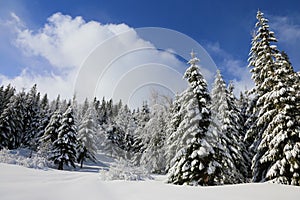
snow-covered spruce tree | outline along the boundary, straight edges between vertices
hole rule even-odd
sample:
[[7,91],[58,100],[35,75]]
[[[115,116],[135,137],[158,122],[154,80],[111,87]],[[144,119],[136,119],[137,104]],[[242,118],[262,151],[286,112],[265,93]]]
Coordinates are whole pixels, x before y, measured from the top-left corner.
[[1,85],[0,90],[0,101],[2,104],[3,101],[4,91],[4,87],[5,86]]
[[26,95],[24,91],[21,91],[21,92],[15,95],[10,98],[10,101],[7,106],[2,113],[0,117],[0,148],[4,147],[10,149],[15,149],[20,147],[22,143],[22,139],[24,135],[23,132],[24,122],[23,124],[25,113],[25,107]]
[[[39,121],[38,132],[37,130],[39,136],[42,137],[44,135],[45,131],[46,128],[49,123],[51,115],[50,110],[49,102],[47,94],[45,94],[42,98],[40,104],[40,117]],[[41,138],[39,138],[38,145],[39,146],[40,146],[40,142]]]
[[117,158],[124,155],[124,151],[119,147],[123,145],[124,132],[116,125],[115,120],[113,114],[113,102],[111,99],[107,102],[104,97],[100,105],[100,102],[95,100],[93,104],[96,110],[96,115],[98,127],[97,126],[96,142],[98,149],[104,153],[109,156],[115,157]]
[[261,84],[265,87],[268,87],[268,91],[258,99],[258,102],[262,104],[260,112],[259,111],[258,125],[266,127],[262,135],[262,138],[258,146],[256,155],[253,159],[253,181],[257,182],[268,181],[285,184],[300,185],[300,113],[299,109],[300,95],[299,96],[300,86],[299,81],[296,77],[293,69],[285,57],[284,58],[279,52],[276,56],[276,68],[270,78],[273,82],[273,86],[269,88],[269,85],[265,83]]
[[104,123],[108,123],[107,105],[105,104],[107,104],[104,97],[103,97],[102,101],[100,105],[99,104],[98,106],[96,101],[94,104],[97,108],[96,107],[98,121],[101,126]]
[[103,147],[102,151],[107,155],[116,158],[124,157],[125,156],[125,152],[123,148],[122,149],[125,134],[122,129],[113,122],[107,125],[105,123],[102,127],[101,133],[102,131],[103,133],[105,137],[101,146]]
[[[243,92],[240,92],[240,95],[238,100],[237,103],[238,109],[240,110],[241,122],[242,126],[243,124],[243,134],[247,134],[246,133],[249,128],[247,123],[246,123],[249,117],[249,113],[250,103],[251,100],[249,96],[249,92],[247,90]],[[245,135],[243,135],[243,138],[245,138]],[[247,146],[246,143],[245,146]]]
[[220,181],[226,184],[230,184],[239,183],[245,182],[245,177],[248,177],[248,163],[250,161],[247,155],[245,147],[242,141],[243,130],[241,122],[240,112],[237,107],[235,98],[232,91],[234,87],[230,84],[227,90],[225,82],[223,79],[220,71],[218,69],[217,72],[212,91],[212,102],[211,106],[212,118],[212,122],[210,128],[217,139],[217,142],[214,146],[216,154],[215,156],[216,158],[222,166],[222,175]]
[[140,153],[144,151],[146,147],[145,147],[149,141],[151,136],[150,137],[145,128],[145,127],[148,122],[149,122],[150,118],[150,110],[147,102],[143,102],[143,104],[142,109],[141,109],[137,118],[138,122],[137,123],[137,127],[134,134],[135,136],[135,140],[137,148],[139,145],[140,149]]
[[[62,114],[63,113],[68,109],[69,105],[71,105],[71,101],[69,99],[69,103],[66,99],[64,99],[60,102],[59,107],[60,110]],[[74,110],[73,111],[74,113]]]
[[81,167],[82,169],[83,163],[87,159],[89,159],[93,161],[96,161],[96,152],[97,150],[95,141],[96,137],[96,121],[95,110],[93,105],[92,105],[88,107],[88,109],[83,113],[85,113],[79,125],[77,137],[78,142],[77,151],[78,157],[77,155],[77,160]]
[[52,114],[48,124],[45,129],[44,132],[44,133],[40,139],[39,152],[41,155],[49,159],[51,158],[51,156],[53,148],[53,143],[58,139],[58,135],[59,131],[58,131],[61,126],[61,116],[62,118],[60,111],[58,110]]
[[134,132],[133,138],[134,140],[133,149],[135,149],[135,153],[134,156],[133,161],[135,165],[140,165],[140,159],[144,150],[145,150],[145,143],[142,143],[146,141],[142,138],[148,138],[148,136],[145,128],[146,124],[150,119],[150,110],[147,102],[145,101],[143,104],[141,109],[137,114],[136,118],[137,122],[137,127],[135,131]]
[[261,136],[265,129],[269,121],[267,121],[259,126],[257,122],[259,117],[258,115],[260,110],[262,106],[263,101],[257,101],[261,97],[273,87],[274,83],[272,79],[273,74],[276,69],[275,59],[275,55],[279,52],[274,44],[277,40],[273,32],[269,30],[268,20],[264,16],[264,14],[260,11],[258,11],[257,14],[256,32],[252,40],[252,45],[249,56],[249,67],[251,67],[252,78],[255,83],[255,87],[250,93],[254,94],[253,103],[252,101],[249,108],[253,111],[249,117],[247,124],[249,128],[246,134],[245,140],[249,147],[248,148],[252,154],[255,153],[257,146],[261,139]]
[[15,92],[15,88],[13,88],[10,84],[4,89],[3,85],[1,88],[2,88],[1,96],[0,109],[0,115],[1,115],[3,111],[7,106],[10,101],[10,98],[14,96]]
[[113,106],[114,108],[113,101],[111,98],[106,104],[106,111],[108,120],[111,120],[111,122],[114,117],[114,111]]
[[142,138],[143,142],[145,150],[144,150],[140,161],[141,165],[145,167],[149,172],[161,174],[161,173],[165,173],[166,164],[165,153],[164,154],[165,149],[164,147],[166,135],[166,117],[167,113],[163,105],[155,104],[151,108],[150,120],[146,124],[144,128],[147,133],[147,137]]
[[214,152],[213,147],[210,143],[212,137],[207,132],[210,121],[210,112],[208,107],[210,103],[210,97],[207,88],[207,84],[202,75],[197,64],[200,60],[194,56],[196,55],[192,52],[192,59],[188,62],[190,66],[186,71],[184,77],[188,80],[189,86],[182,95],[181,106],[182,119],[177,130],[182,134],[179,143],[181,143],[183,147],[178,151],[174,159],[174,163],[170,168],[168,172],[168,182],[176,184],[199,185],[216,185],[215,178],[217,178],[221,166],[214,158]]
[[180,124],[183,119],[182,118],[182,113],[179,111],[182,111],[181,107],[181,103],[180,101],[181,99],[179,94],[177,94],[173,103],[169,111],[169,119],[166,126],[166,142],[165,147],[166,165],[166,169],[168,172],[169,168],[175,163],[172,163],[173,159],[178,151],[183,147],[180,143],[180,139],[182,135],[180,131],[177,131]]
[[61,121],[61,125],[58,130],[58,138],[54,141],[53,146],[52,154],[50,158],[50,159],[54,161],[54,163],[58,165],[58,170],[63,170],[63,168],[64,164],[73,166],[75,169],[76,155],[76,147],[78,142],[76,138],[77,130],[75,126],[75,123],[73,110],[71,105],[70,105],[62,116]]
[[53,113],[57,111],[59,111],[61,103],[60,96],[59,94],[56,99],[52,101],[51,101],[50,105],[50,109],[51,113]]
[[[120,116],[113,117],[112,110],[114,106],[113,104],[112,106],[112,101],[111,99],[108,103],[102,104],[105,106],[101,106],[104,112],[101,113],[110,113],[102,123],[99,128],[98,139],[101,139],[100,143],[101,149],[106,155],[117,158],[123,157],[124,158],[126,154],[125,149],[127,148],[125,140],[126,130],[127,132],[128,120],[126,123],[125,120],[129,118],[129,113],[124,111],[120,112]],[[120,123],[120,125],[117,124]]]
[[27,94],[26,97],[26,102],[25,106],[26,112],[24,118],[24,126],[23,130],[24,136],[22,140],[23,145],[28,147],[32,149],[32,150],[36,150],[38,145],[38,141],[40,136],[39,133],[39,128],[40,124],[39,124],[41,116],[40,117],[41,112],[40,107],[40,95],[37,91],[37,85],[35,84]]
[[[228,138],[237,142],[236,144],[232,144],[232,146],[228,148],[232,154],[234,159],[234,163],[236,164],[237,168],[241,173],[243,177],[243,181],[249,181],[251,177],[251,157],[244,142],[245,135],[247,130],[244,123],[244,119],[238,105],[238,101],[233,92],[234,88],[233,82],[231,81],[228,86],[228,99],[229,110],[227,116],[228,120],[224,120],[224,127],[222,127],[225,131],[227,128],[227,133],[229,133],[229,137]],[[237,155],[235,148],[239,151],[240,155]],[[235,131],[236,135],[230,133]]]
[[83,104],[80,109],[80,116],[78,117],[83,118],[88,110],[89,108],[90,110],[90,104],[87,98],[86,98]]
[[249,59],[253,78],[255,82],[254,94],[256,95],[256,102],[254,106],[253,119],[253,125],[248,131],[246,136],[254,138],[255,155],[252,161],[253,181],[257,182],[270,181],[287,184],[300,185],[299,176],[299,112],[299,80],[295,74],[286,56],[280,53],[272,43],[276,41],[273,32],[269,31],[268,21],[263,17],[263,13],[258,10],[257,17],[258,21],[256,25],[258,28],[256,35],[253,40]]
[[121,131],[119,132],[123,134],[122,136],[121,134],[122,140],[120,144],[119,143],[120,148],[124,150],[126,153],[126,158],[129,159],[135,151],[134,145],[134,141],[133,136],[137,126],[134,120],[134,118],[130,110],[127,105],[123,106],[119,104],[120,108],[118,108],[118,114],[115,119],[115,124]]

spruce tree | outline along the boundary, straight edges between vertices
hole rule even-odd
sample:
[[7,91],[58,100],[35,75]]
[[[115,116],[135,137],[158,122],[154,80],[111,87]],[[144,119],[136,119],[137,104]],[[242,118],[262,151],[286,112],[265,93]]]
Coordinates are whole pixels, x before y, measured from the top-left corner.
[[172,161],[179,149],[182,148],[177,142],[180,142],[181,132],[177,131],[180,124],[182,120],[181,106],[180,101],[180,96],[177,94],[173,103],[169,111],[168,124],[167,122],[166,129],[166,142],[165,146],[166,166],[166,170],[168,171],[171,165],[172,166],[173,165]]
[[38,135],[42,137],[44,135],[45,131],[46,128],[49,123],[51,115],[50,111],[50,107],[48,97],[46,93],[42,98],[40,104],[40,115],[38,131]]
[[264,18],[263,14],[258,10],[257,17],[258,21],[256,25],[258,29],[253,40],[249,59],[253,78],[255,82],[254,94],[256,95],[252,118],[253,125],[247,133],[248,138],[254,138],[255,155],[252,161],[253,181],[257,182],[270,181],[287,184],[300,185],[299,172],[300,145],[299,126],[299,81],[286,55],[277,50],[276,46],[271,44],[276,41],[273,32],[269,31],[268,20]]
[[146,124],[144,128],[146,133],[147,133],[147,137],[144,137],[143,140],[144,147],[145,149],[142,154],[140,163],[150,172],[155,173],[165,173],[166,164],[165,153],[164,154],[165,148],[164,146],[166,137],[166,111],[164,106],[157,104],[151,107],[150,120]]
[[39,133],[39,129],[41,117],[40,100],[40,95],[37,91],[37,85],[34,85],[26,96],[26,102],[25,106],[26,112],[24,118],[24,126],[23,130],[24,136],[22,140],[23,145],[24,145],[32,149],[32,150],[36,150],[38,145],[38,141],[40,136]]
[[247,144],[249,145],[249,149],[253,154],[256,150],[259,142],[260,142],[262,133],[265,129],[268,122],[258,125],[259,111],[263,105],[263,101],[258,101],[258,99],[264,95],[269,89],[273,87],[274,83],[272,79],[273,74],[276,69],[275,58],[276,54],[279,52],[276,45],[273,44],[277,42],[274,32],[269,30],[268,20],[264,16],[264,14],[260,11],[258,11],[257,14],[256,32],[252,40],[250,54],[248,61],[249,61],[249,67],[251,67],[252,78],[255,83],[255,87],[250,93],[255,95],[251,103],[250,108],[252,112],[248,120],[247,125],[249,126],[249,130],[247,131],[245,139]]
[[272,81],[274,82],[274,86],[259,99],[263,105],[260,111],[258,125],[267,127],[262,134],[262,138],[258,146],[256,155],[253,160],[253,181],[257,182],[266,181],[272,181],[278,183],[296,185],[300,186],[300,126],[299,122],[300,116],[300,112],[297,106],[299,105],[300,99],[299,93],[300,87],[299,83],[291,66],[285,57],[284,58],[279,52],[276,57],[276,63],[277,67],[272,76]]
[[14,96],[15,94],[15,88],[13,88],[10,84],[4,89],[3,85],[1,88],[1,94],[0,111],[0,115],[1,115],[3,111],[7,106],[10,101],[10,98]]
[[86,98],[83,104],[80,109],[80,118],[83,118],[88,110],[89,108],[89,102],[87,98]]
[[192,52],[191,54],[192,58],[189,62],[190,66],[186,71],[184,77],[188,80],[189,86],[182,95],[181,106],[182,119],[177,130],[181,133],[180,142],[183,146],[176,154],[173,163],[168,172],[168,182],[176,184],[199,185],[212,185],[216,184],[215,179],[218,175],[220,169],[220,165],[214,158],[214,152],[213,147],[210,143],[212,137],[207,133],[210,122],[210,110],[209,112],[210,97],[207,88],[207,84],[202,75],[197,64],[200,60],[194,56],[196,55]]
[[49,122],[45,128],[44,133],[40,139],[39,151],[41,154],[49,159],[51,158],[50,154],[52,154],[53,146],[54,142],[58,139],[58,135],[59,131],[58,131],[61,126],[61,116],[62,118],[60,111],[55,111],[51,116]]
[[83,163],[86,159],[89,159],[93,161],[96,161],[96,152],[97,150],[95,142],[96,142],[96,122],[95,111],[93,106],[89,106],[89,108],[83,113],[85,113],[79,125],[77,137],[78,142],[77,151],[78,155],[77,158],[78,164],[79,162],[82,169]]
[[120,148],[124,149],[128,154],[129,157],[129,154],[135,151],[133,136],[136,129],[136,124],[134,120],[133,116],[130,109],[129,109],[127,105],[123,106],[119,104],[119,106],[122,106],[119,109],[118,114],[115,119],[115,123],[117,127],[118,126],[121,131],[118,133],[120,133],[124,134],[119,137],[123,137],[123,140],[120,145]]
[[212,102],[211,106],[212,118],[212,122],[210,128],[215,136],[218,138],[217,142],[214,146],[216,153],[216,157],[222,165],[222,176],[220,181],[226,184],[240,183],[245,182],[245,177],[248,176],[248,165],[249,159],[246,153],[245,147],[242,141],[243,129],[241,122],[240,112],[237,107],[236,103],[236,99],[233,94],[233,86],[234,85],[230,84],[228,89],[226,88],[226,84],[222,77],[220,72],[218,69],[217,73],[212,91]]
[[3,111],[0,117],[0,148],[4,147],[10,149],[14,149],[19,148],[22,144],[24,135],[23,131],[24,125],[25,107],[26,95],[24,91],[22,91],[16,95],[11,98],[10,97],[10,101],[7,106]]
[[145,144],[149,137],[147,133],[145,128],[146,124],[150,119],[150,110],[147,101],[144,101],[141,109],[136,114],[137,126],[134,132],[133,137],[134,142],[133,145],[133,149],[135,149],[135,153],[134,156],[133,161],[135,165],[140,165],[140,161],[142,154],[144,151],[146,147],[144,146],[147,144]]
[[105,137],[102,143],[103,150],[106,155],[116,158],[121,158],[125,156],[125,152],[123,147],[124,138],[125,134],[122,129],[113,122],[109,124],[102,126],[102,130],[100,131],[104,133],[102,133]]
[[58,165],[58,170],[63,170],[63,168],[64,164],[73,166],[75,169],[76,155],[76,149],[77,143],[78,143],[76,138],[77,130],[75,124],[74,115],[73,110],[71,105],[70,105],[62,116],[61,121],[61,125],[58,130],[58,138],[54,141],[53,146],[52,154],[50,158],[50,159],[54,161],[54,163]]

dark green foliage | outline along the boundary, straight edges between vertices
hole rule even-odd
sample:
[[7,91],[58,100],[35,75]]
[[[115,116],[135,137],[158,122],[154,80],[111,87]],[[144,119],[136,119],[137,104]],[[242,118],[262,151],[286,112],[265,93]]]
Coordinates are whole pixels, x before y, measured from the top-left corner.
[[75,125],[74,114],[71,106],[69,106],[63,115],[61,121],[61,125],[58,130],[58,137],[53,143],[53,147],[52,154],[50,158],[50,159],[54,161],[54,163],[58,165],[58,169],[62,171],[64,164],[73,166],[75,169],[76,155],[76,151],[77,141],[76,137],[77,131]]

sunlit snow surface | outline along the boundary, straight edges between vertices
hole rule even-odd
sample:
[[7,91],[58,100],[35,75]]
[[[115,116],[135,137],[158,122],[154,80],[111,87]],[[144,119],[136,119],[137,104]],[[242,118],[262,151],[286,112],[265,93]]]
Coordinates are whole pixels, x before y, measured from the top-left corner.
[[270,199],[274,200],[291,199],[299,199],[300,193],[300,187],[287,186],[267,183],[261,184],[246,184],[230,186],[201,187],[181,186],[177,186],[164,183],[165,176],[156,176],[155,180],[139,181],[106,181],[100,180],[99,173],[60,171],[51,169],[47,170],[30,169],[20,166],[0,163],[0,200],[59,200],[100,200],[98,199],[107,200],[146,200],[161,199],[166,200],[187,199],[191,200],[195,199],[220,200],[246,200],[250,199],[257,200],[265,200]]

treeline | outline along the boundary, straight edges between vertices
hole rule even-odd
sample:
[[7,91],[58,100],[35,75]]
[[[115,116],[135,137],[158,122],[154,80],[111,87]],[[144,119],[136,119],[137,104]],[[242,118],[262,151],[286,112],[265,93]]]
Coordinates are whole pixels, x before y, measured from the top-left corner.
[[133,111],[121,102],[115,103],[111,100],[101,100],[95,99],[91,102],[87,100],[82,104],[78,104],[75,99],[67,101],[58,98],[50,103],[46,95],[41,98],[35,86],[28,92],[23,91],[16,93],[14,88],[10,86],[0,88],[0,148],[16,149],[22,147],[31,149],[55,163],[58,169],[63,169],[64,164],[74,166],[76,162],[82,165],[86,159],[95,160],[96,151],[100,151],[110,156],[124,159],[137,166],[143,166],[151,173],[168,173],[168,183],[194,185],[216,185],[268,181],[285,184],[300,185],[300,82],[299,75],[294,71],[286,53],[279,51],[275,44],[277,40],[273,32],[269,30],[268,20],[264,17],[262,12],[258,11],[257,15],[256,32],[253,38],[250,52],[249,65],[255,85],[253,89],[242,94],[237,99],[233,92],[234,87],[232,83],[226,84],[219,70],[217,71],[212,91],[208,91],[207,84],[200,71],[198,64],[199,60],[192,51],[189,66],[184,75],[189,84],[187,89],[176,96],[171,104],[166,106],[156,103],[149,105],[145,102],[141,108]]

